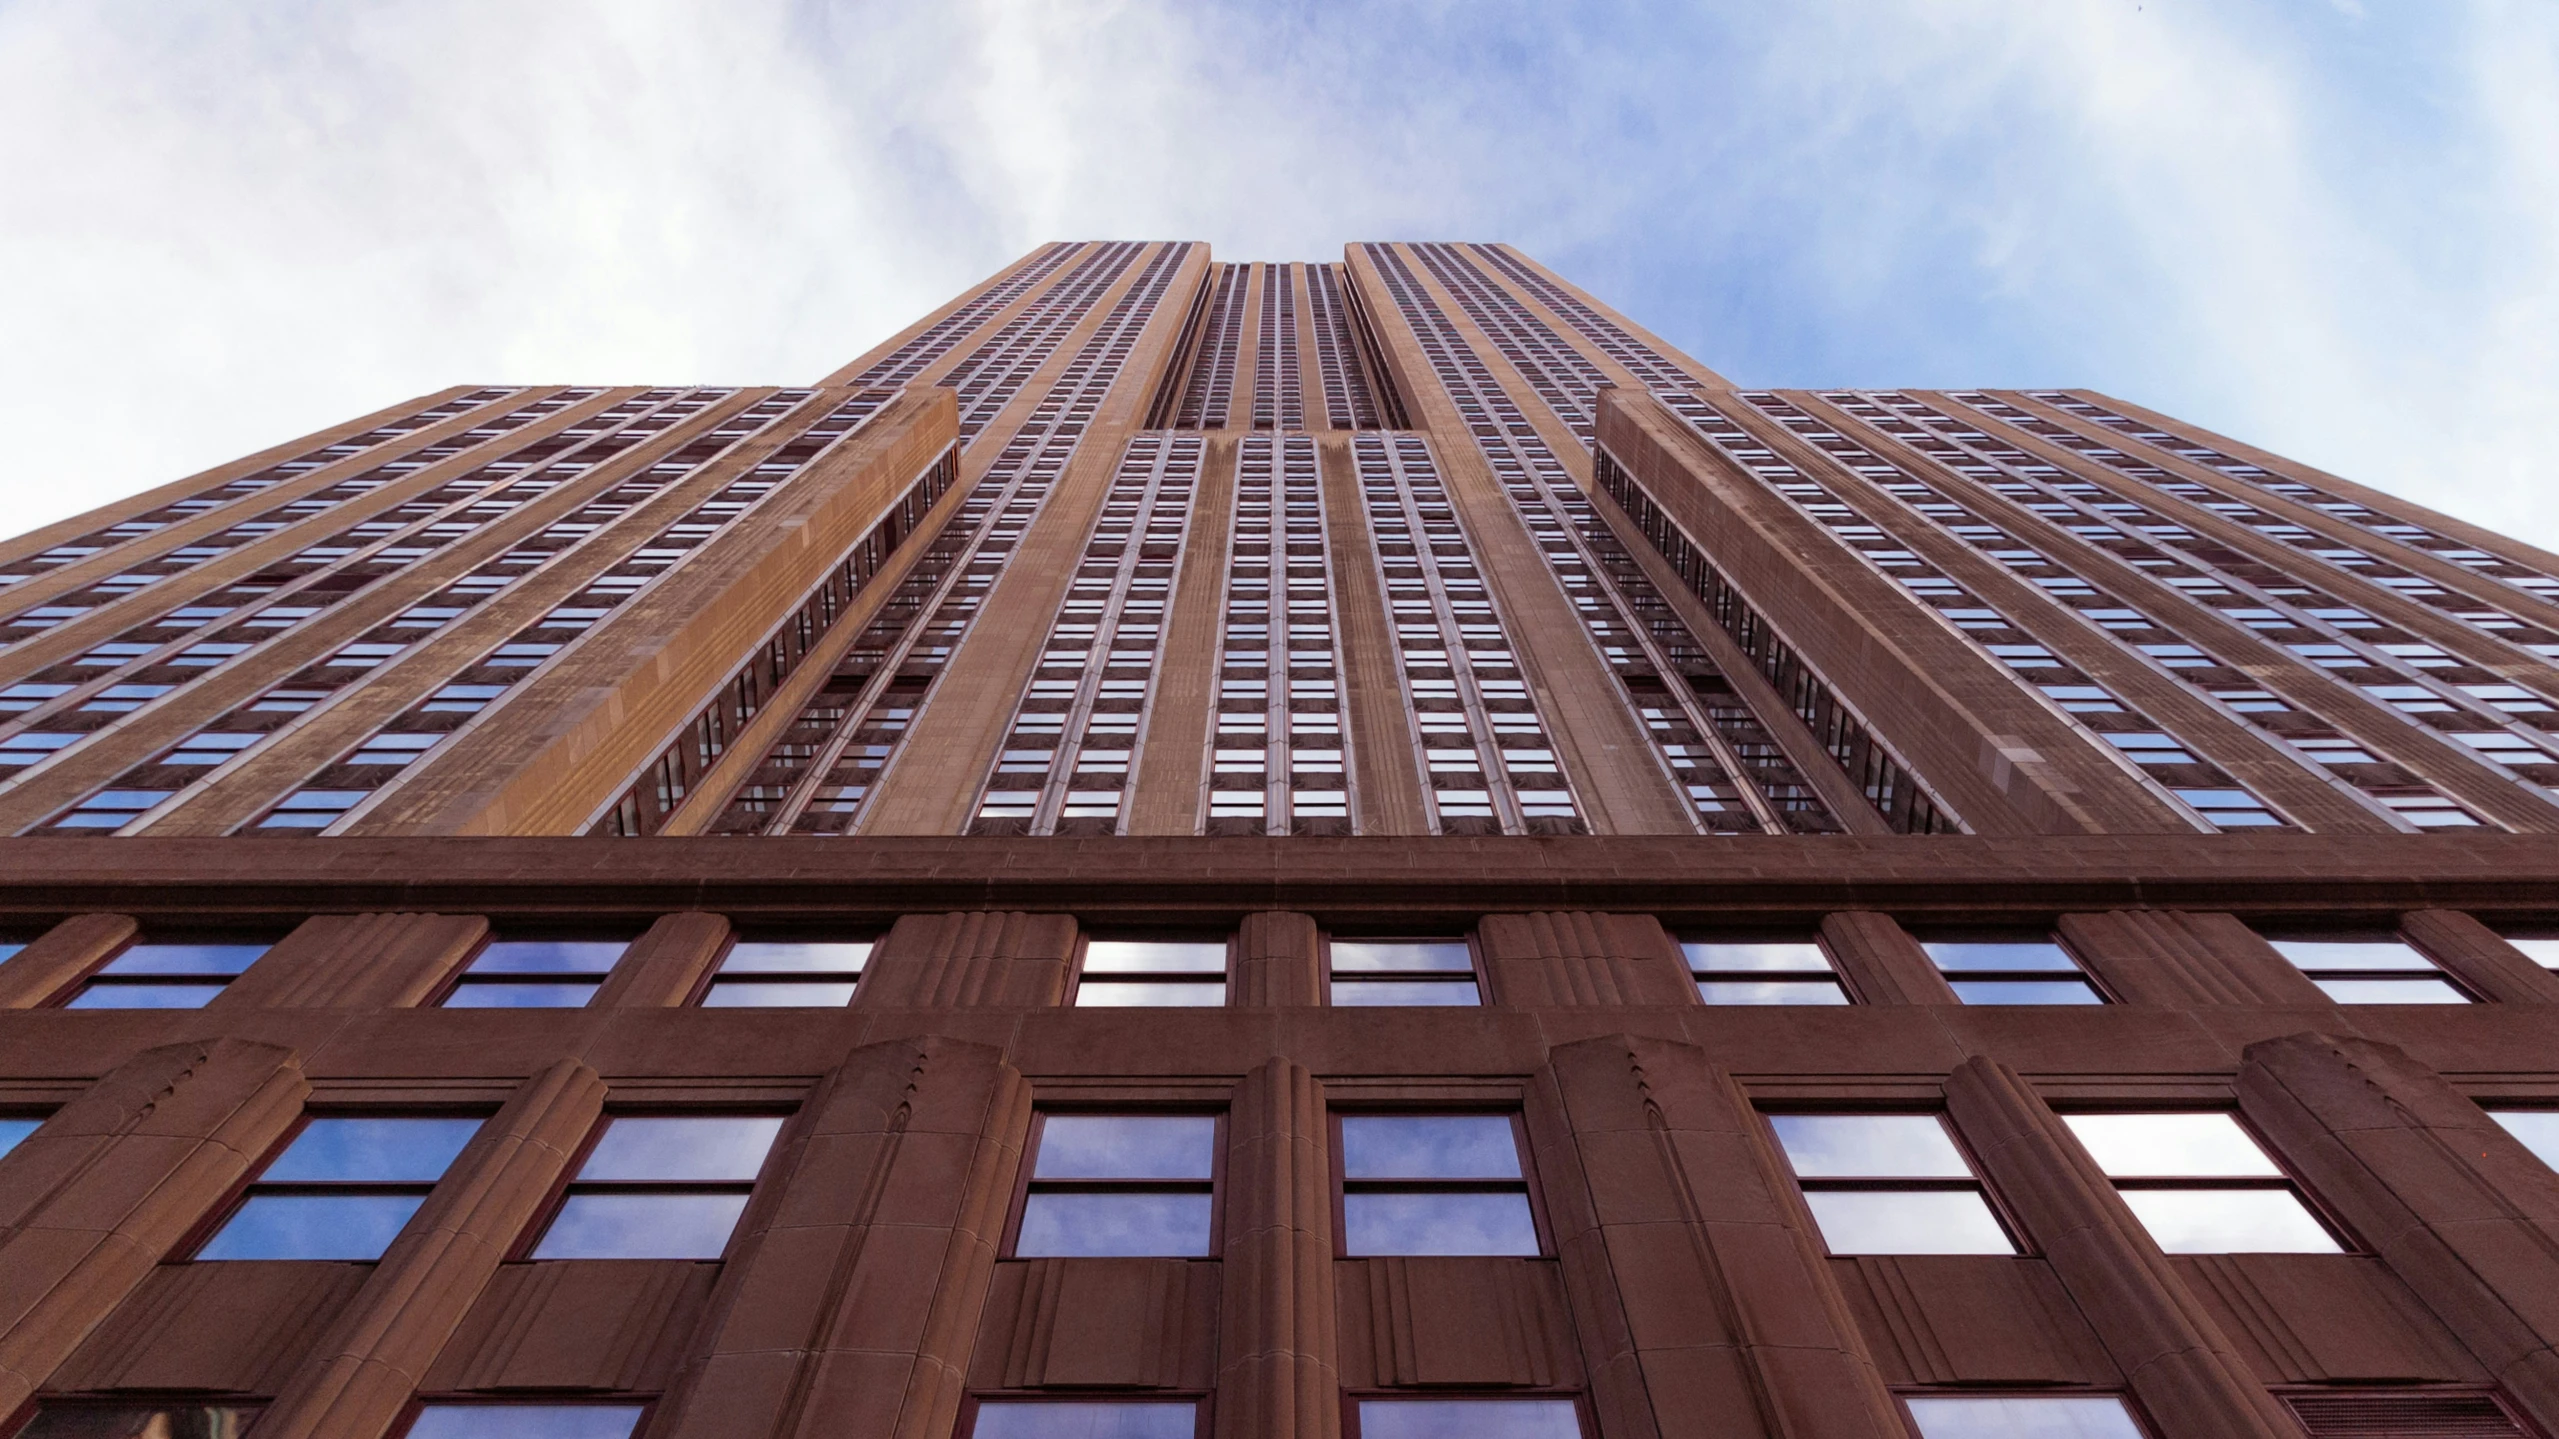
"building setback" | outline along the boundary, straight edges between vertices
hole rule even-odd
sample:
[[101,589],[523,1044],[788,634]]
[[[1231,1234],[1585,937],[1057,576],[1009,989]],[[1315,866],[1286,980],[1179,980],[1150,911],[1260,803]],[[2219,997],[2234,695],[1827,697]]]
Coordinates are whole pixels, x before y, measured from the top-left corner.
[[43,1439],[2229,1439],[2559,1436],[2559,557],[2097,392],[1740,388],[1507,245],[1353,244],[1337,264],[1225,264],[1196,243],[1051,243],[806,388],[456,386],[0,545],[0,1436]]

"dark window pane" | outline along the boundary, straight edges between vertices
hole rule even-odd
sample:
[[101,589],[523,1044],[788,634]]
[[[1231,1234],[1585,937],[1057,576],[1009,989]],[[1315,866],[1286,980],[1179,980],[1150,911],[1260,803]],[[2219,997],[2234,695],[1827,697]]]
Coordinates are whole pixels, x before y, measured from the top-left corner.
[[422,1409],[406,1439],[627,1439],[641,1415],[642,1406],[610,1404],[431,1404]]
[[582,973],[603,974],[611,969],[628,946],[622,941],[501,940],[488,944],[468,969],[476,974],[538,973]]
[[142,943],[131,946],[98,971],[105,975],[239,975],[268,948],[262,944],[235,945],[174,943]]
[[1209,1179],[1213,1172],[1216,1120],[1209,1116],[1051,1115],[1044,1117],[1034,1177],[1040,1179]]
[[297,1195],[253,1194],[197,1257],[203,1260],[378,1260],[424,1200],[423,1195]]
[[47,1403],[14,1439],[238,1439],[259,1412],[259,1406],[173,1404],[105,1405],[59,1404]]
[[35,1131],[42,1121],[31,1118],[0,1118],[0,1156],[4,1156]]
[[259,1177],[267,1182],[362,1181],[431,1183],[437,1180],[478,1130],[481,1120],[466,1118],[326,1117],[312,1120],[288,1148]]
[[752,1182],[784,1119],[778,1116],[703,1116],[699,1117],[623,1117],[613,1119],[577,1177],[583,1181],[631,1181]]
[[1541,1252],[1526,1195],[1519,1193],[1351,1193],[1344,1195],[1346,1250],[1353,1255],[1535,1255]]
[[2104,1001],[2089,984],[2080,980],[2034,981],[1972,980],[1950,979],[1950,986],[1963,1002],[1970,1005],[2099,1005]]
[[1907,1403],[1923,1439],[2142,1439],[2141,1432],[2119,1400],[2109,1396],[2079,1397],[1923,1397],[1911,1397]]
[[1090,1256],[1208,1256],[1213,1198],[1207,1193],[1118,1192],[1035,1192],[1028,1196],[1015,1253],[1023,1257]]
[[1512,1120],[1501,1115],[1355,1115],[1342,1118],[1344,1173],[1350,1179],[1520,1179],[1522,1172]]
[[2017,1252],[1978,1192],[1970,1190],[1806,1190],[1805,1197],[1831,1253],[1843,1255],[2012,1254]]
[[2076,972],[2080,967],[2068,952],[2058,944],[2048,941],[1928,941],[1922,946],[1942,971],[2014,970]]
[[769,982],[724,980],[713,985],[702,1001],[703,1007],[841,1007],[848,1005],[856,987],[855,982]]
[[1808,1005],[1835,1006],[1849,1004],[1848,998],[1835,982],[1827,980],[1811,982],[1775,980],[1758,981],[1711,979],[1697,981],[1700,997],[1705,1003],[1717,1005]]
[[1087,973],[1187,973],[1222,974],[1226,970],[1228,949],[1224,942],[1136,941],[1094,940],[1087,943],[1083,969]]
[[1775,1115],[1770,1121],[1797,1175],[1806,1177],[1887,1178],[1970,1178],[1971,1170],[1939,1120],[1932,1115],[1852,1114],[1844,1115]]
[[200,1009],[223,991],[220,983],[201,984],[162,983],[158,984],[93,984],[73,997],[64,1007],[70,1009]]
[[1386,980],[1334,981],[1331,992],[1331,1003],[1337,1007],[1441,1006],[1476,1006],[1482,1002],[1473,979],[1469,978],[1454,982],[1419,980]]
[[1198,1414],[1192,1401],[1165,1403],[1085,1402],[982,1402],[976,1415],[971,1439],[1194,1439]]
[[1361,1400],[1359,1407],[1360,1439],[1579,1439],[1580,1426],[1573,1402],[1561,1399],[1449,1399],[1441,1400]]
[[622,1258],[715,1259],[721,1254],[749,1197],[743,1193],[681,1194],[602,1194],[571,1194],[534,1253],[534,1259]]
[[732,946],[719,969],[720,974],[770,975],[775,974],[856,974],[864,968],[873,946],[870,941],[739,941]]
[[1336,973],[1368,971],[1440,971],[1456,973],[1472,972],[1472,962],[1468,944],[1459,940],[1426,941],[1336,940],[1330,944],[1330,965]]
[[1681,946],[1692,971],[1777,971],[1829,973],[1831,966],[1818,944],[1809,942],[1690,941]]
[[520,982],[489,984],[465,984],[455,989],[442,1008],[582,1008],[591,1000],[600,986],[596,983],[580,982],[551,983]]

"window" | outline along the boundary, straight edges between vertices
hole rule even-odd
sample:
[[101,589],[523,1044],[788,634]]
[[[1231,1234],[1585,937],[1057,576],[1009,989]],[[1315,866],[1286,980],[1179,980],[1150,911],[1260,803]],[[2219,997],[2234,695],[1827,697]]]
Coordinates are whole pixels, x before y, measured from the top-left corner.
[[2507,942],[2535,963],[2545,968],[2559,969],[2559,937],[2506,935]]
[[703,1007],[839,1007],[849,1003],[873,947],[872,941],[812,941],[740,940],[730,946],[701,1001]]
[[119,1405],[45,1402],[13,1439],[240,1439],[264,1406],[255,1404],[170,1402]]
[[2121,1400],[2112,1396],[2038,1396],[1911,1396],[1905,1401],[1922,1439],[2143,1439],[2142,1433]]
[[1211,1255],[1214,1174],[1218,1147],[1218,1119],[1207,1115],[1042,1114],[1015,1252],[1020,1257],[1166,1256],[1201,1257]]
[[608,1120],[531,1257],[537,1259],[638,1258],[714,1259],[720,1256],[746,1204],[757,1173],[784,1120],[776,1116],[723,1115],[670,1117],[615,1117]]
[[34,1132],[43,1123],[40,1119],[29,1117],[0,1116],[0,1159],[4,1157]]
[[1464,939],[1335,939],[1329,944],[1330,998],[1334,1006],[1472,1006],[1482,1003],[1470,947]]
[[1226,941],[1096,940],[1086,941],[1081,976],[1073,1002],[1079,1007],[1214,1007],[1226,1003],[1228,950]]
[[2019,1251],[1989,1205],[1983,1188],[1940,1116],[1925,1114],[1834,1114],[1776,1114],[1769,1119],[1831,1254],[2013,1254]]
[[264,944],[146,942],[131,945],[91,975],[63,1006],[72,1009],[200,1009],[268,949]]
[[2341,1246],[2305,1205],[2290,1182],[2233,1115],[2219,1113],[2068,1114],[2067,1124],[2164,1251],[2171,1253],[2335,1253]]
[[628,946],[623,940],[498,940],[485,945],[442,1003],[446,1008],[583,1007],[588,1003]]
[[2332,999],[2341,1004],[2462,1004],[2470,998],[2445,978],[2436,963],[2396,936],[2272,939],[2273,947]]
[[[2498,1109],[2489,1111],[2490,1117],[2522,1143],[2547,1166],[2559,1171],[2559,1110]],[[5,1153],[5,1135],[0,1133],[0,1153]],[[0,1121],[3,1126],[10,1121]]]
[[1582,1430],[1574,1401],[1564,1398],[1487,1397],[1483,1398],[1397,1398],[1363,1399],[1356,1404],[1357,1428],[1355,1439],[1580,1439]]
[[1348,1115],[1339,1117],[1344,1245],[1348,1255],[1536,1255],[1542,1252],[1525,1179],[1516,1116],[1494,1114]]
[[312,1118],[265,1168],[219,1230],[194,1256],[200,1260],[379,1260],[482,1123],[474,1118],[349,1117]]
[[1683,941],[1682,947],[1702,1001],[1712,1005],[1841,1005],[1851,1002],[1819,944],[1808,941],[1714,941]]
[[405,1439],[628,1439],[646,1406],[635,1404],[587,1403],[429,1403],[421,1408]]
[[969,1433],[972,1439],[1193,1439],[1199,1430],[1199,1409],[1195,1400],[1092,1401],[992,1400],[979,1402]]
[[1922,945],[1960,999],[1968,1005],[2089,1005],[2105,1003],[2104,998],[2088,980],[2076,959],[2061,945],[2049,939],[1928,940]]

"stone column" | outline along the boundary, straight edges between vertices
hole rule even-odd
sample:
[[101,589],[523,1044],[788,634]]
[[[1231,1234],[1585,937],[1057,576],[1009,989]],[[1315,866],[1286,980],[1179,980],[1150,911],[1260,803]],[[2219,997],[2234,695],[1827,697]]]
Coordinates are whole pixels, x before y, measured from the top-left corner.
[[1920,945],[1889,916],[1867,911],[1841,911],[1824,916],[1819,936],[1858,1001],[1871,1004],[1957,1004],[1961,1002]]
[[2023,1078],[2007,1067],[1979,1056],[1956,1068],[1947,1084],[1949,1114],[1997,1189],[2084,1315],[2165,1439],[2298,1439],[2299,1427],[2251,1372],[2242,1356],[2102,1173]]
[[2130,1003],[2176,1008],[2228,1005],[2254,1007],[2324,1007],[2332,1002],[2307,978],[2236,917],[2229,914],[2138,910],[2062,915],[2055,928],[2109,992]]
[[1681,1005],[1695,1002],[1695,991],[1672,940],[1655,917],[1574,911],[1486,916],[1478,929],[1497,1002],[1518,1006]]
[[1216,1430],[1217,1439],[1334,1439],[1341,1429],[1329,1120],[1323,1086],[1308,1069],[1284,1058],[1273,1058],[1245,1076],[1234,1092],[1227,1124]]
[[2255,1043],[2245,1051],[2238,1082],[2242,1111],[2293,1171],[2399,1276],[2546,1432],[2559,1428],[2559,1178],[2467,1097],[2396,1047],[2308,1033]]
[[293,930],[208,1004],[208,1009],[263,1007],[373,1008],[416,1006],[433,994],[468,960],[490,930],[485,917],[429,914],[381,913],[313,916]]
[[2493,1001],[2508,1004],[2559,1005],[2559,977],[2524,955],[2494,931],[2464,912],[2428,909],[2406,914],[2401,917],[2401,932],[2468,988]]
[[602,985],[590,1008],[679,1007],[688,1002],[729,944],[732,929],[724,916],[696,911],[664,915],[635,941]]
[[89,914],[70,917],[41,935],[0,966],[0,1009],[27,1009],[43,1005],[131,941],[140,930],[137,921],[127,915]]
[[1068,967],[1077,939],[1076,921],[1069,915],[982,911],[934,915],[904,915],[880,944],[853,1002],[856,1007],[1031,1006],[1058,1004],[1064,999]]
[[689,1359],[652,1426],[659,1439],[944,1439],[954,1424],[1029,1128],[1031,1088],[994,1047],[930,1036],[861,1047],[825,1080],[781,1139],[692,1344]]
[[1792,1184],[1738,1087],[1693,1046],[1615,1035],[1554,1047],[1530,1090],[1529,1127],[1601,1433],[1625,1439],[1900,1439],[1907,1432],[1817,1242],[1788,1191]]
[[1260,912],[1245,916],[1235,941],[1230,1003],[1246,1007],[1299,1007],[1319,1005],[1323,1000],[1319,931],[1311,916],[1286,912]]
[[167,1253],[283,1136],[300,1115],[309,1087],[295,1052],[278,1046],[226,1039],[163,1046],[136,1055],[53,1115],[0,1163],[0,1412],[15,1411],[99,1323],[129,1297]]
[[593,1069],[566,1058],[525,1082],[472,1139],[355,1296],[327,1342],[295,1371],[258,1424],[267,1439],[374,1439],[388,1432],[516,1239],[540,1212],[601,1115],[607,1087]]

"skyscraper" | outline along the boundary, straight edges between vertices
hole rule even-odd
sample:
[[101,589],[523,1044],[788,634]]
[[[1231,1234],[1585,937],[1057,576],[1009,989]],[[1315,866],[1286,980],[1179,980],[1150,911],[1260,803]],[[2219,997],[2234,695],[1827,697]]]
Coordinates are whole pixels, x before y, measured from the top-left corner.
[[1735,385],[1509,246],[1358,243],[1336,264],[1223,264],[1197,243],[1051,243],[808,388],[456,387],[0,544],[0,1076],[0,1433],[66,1436],[1069,1439],[2513,1435],[2559,1430],[2559,567],[2558,557],[2093,391],[1756,390]]

